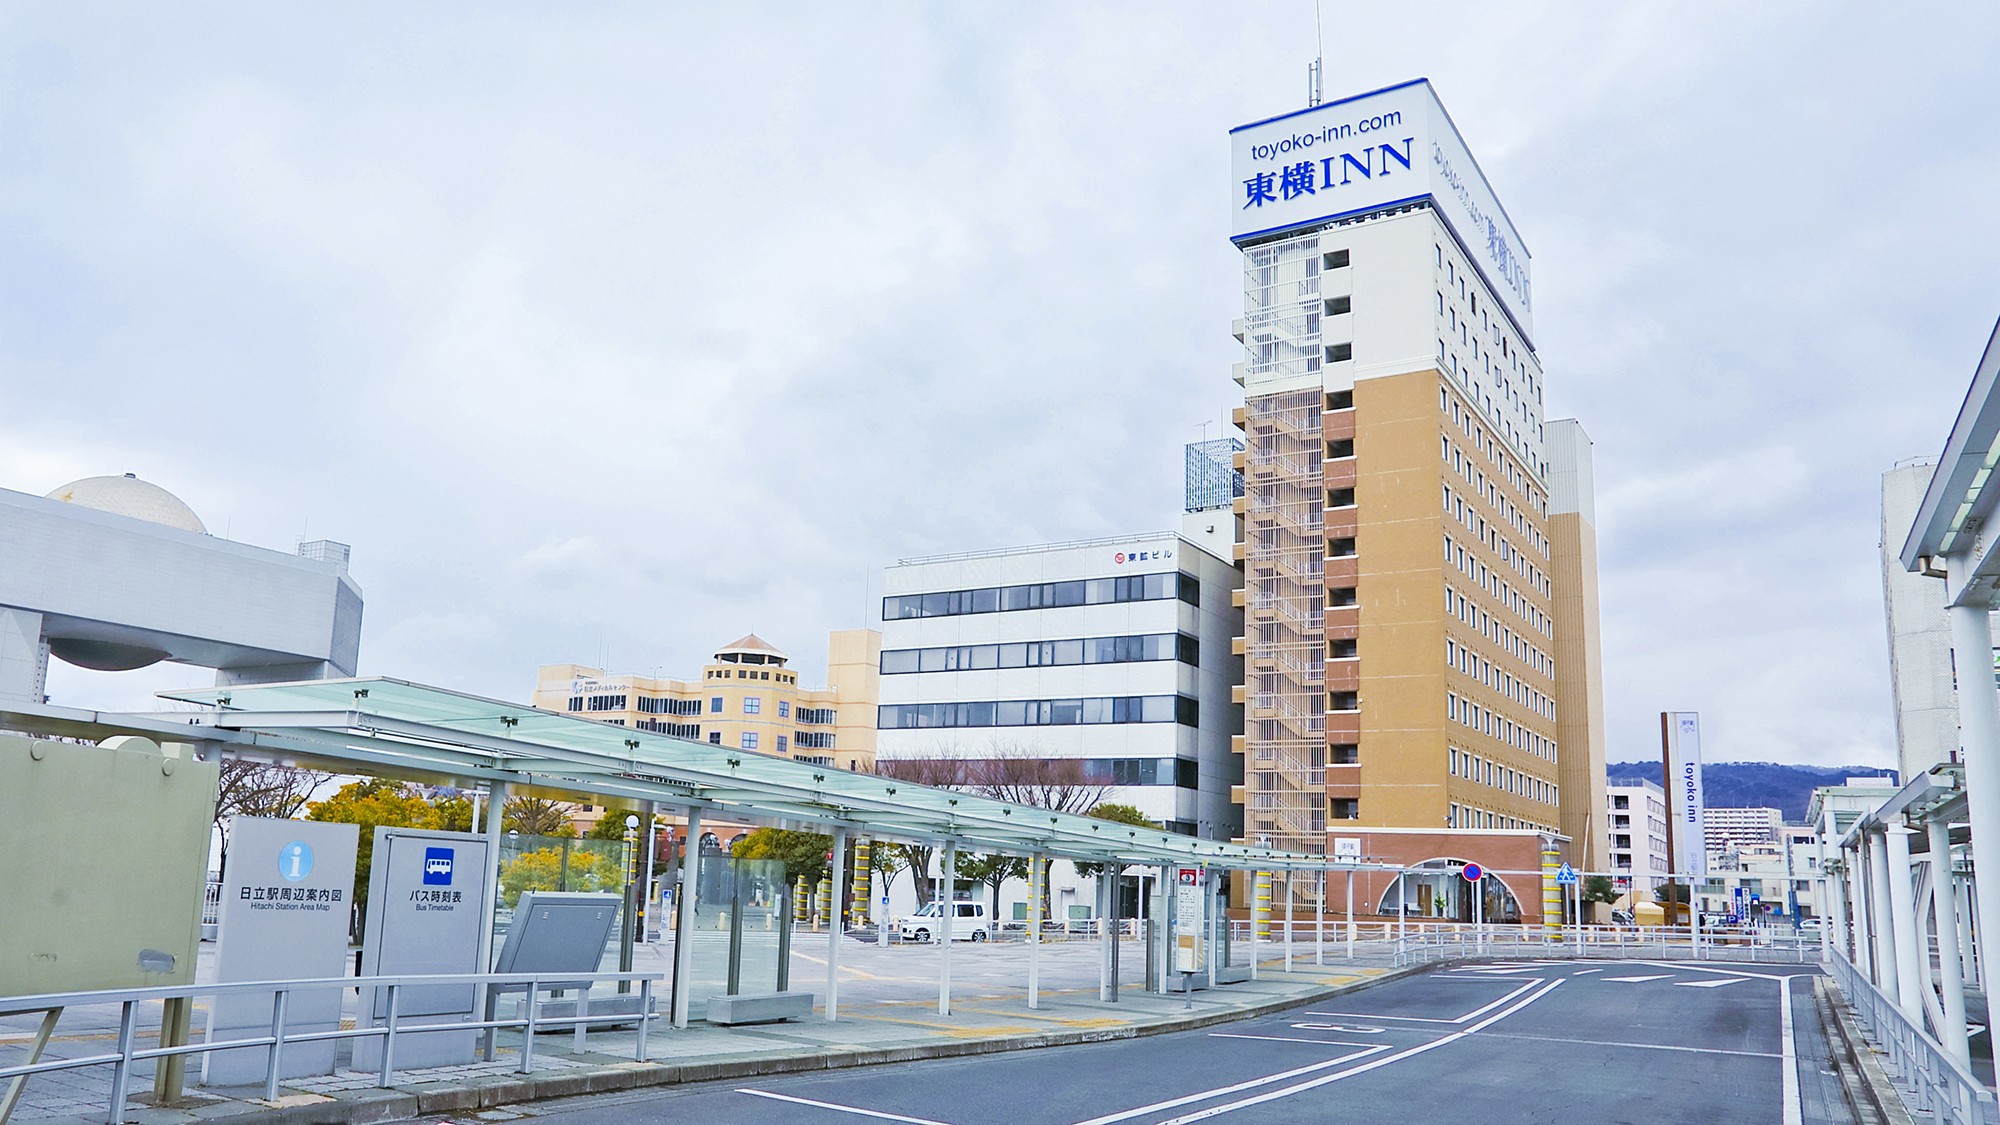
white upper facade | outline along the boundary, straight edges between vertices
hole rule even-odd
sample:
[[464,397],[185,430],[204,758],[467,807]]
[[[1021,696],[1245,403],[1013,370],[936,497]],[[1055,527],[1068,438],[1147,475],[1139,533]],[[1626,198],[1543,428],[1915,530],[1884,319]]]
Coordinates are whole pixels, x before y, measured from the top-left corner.
[[1247,351],[1237,374],[1248,395],[1263,395],[1310,389],[1350,390],[1357,381],[1433,368],[1440,370],[1537,477],[1547,477],[1543,407],[1543,374],[1532,344],[1510,317],[1434,208],[1420,201],[1243,248],[1245,305],[1235,332]]
[[1231,651],[1241,612],[1231,606],[1235,566],[1177,533],[1163,533],[906,561],[885,571],[877,758],[992,758],[1018,755],[1081,760],[1094,775],[1125,781],[1106,799],[1132,805],[1177,829],[1213,838],[1230,837],[1231,738],[1241,727],[1231,689],[1240,679],[1240,660]]
[[1607,832],[1611,862],[1617,877],[1631,879],[1633,888],[1646,890],[1669,872],[1666,835],[1667,811],[1664,792],[1659,785],[1643,783],[1638,785],[1613,785],[1607,787]]

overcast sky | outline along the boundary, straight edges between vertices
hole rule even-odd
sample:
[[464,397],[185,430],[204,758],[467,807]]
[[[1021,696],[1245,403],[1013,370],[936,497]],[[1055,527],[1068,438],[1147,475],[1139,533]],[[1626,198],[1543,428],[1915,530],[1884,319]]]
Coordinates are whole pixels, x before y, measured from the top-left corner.
[[[0,7],[0,486],[39,494],[80,476],[133,471],[183,497],[218,535],[289,551],[300,537],[347,541],[367,603],[361,670],[524,700],[542,662],[689,676],[723,643],[753,629],[794,654],[808,683],[822,682],[827,630],[873,623],[882,567],[900,557],[1173,527],[1179,516],[1182,442],[1213,434],[1233,402],[1241,264],[1229,244],[1228,127],[1303,106],[1314,8],[1298,0],[1260,5],[344,5],[329,7],[17,3]],[[1595,439],[1610,758],[1655,756],[1660,709],[1699,709],[1713,757],[1886,765],[1894,756],[1877,554],[1879,473],[1901,458],[1937,453],[1999,310],[2000,8],[1926,5],[1921,21],[1876,4],[1328,5],[1324,36],[1330,99],[1421,76],[1431,78],[1532,251],[1548,417],[1578,416]],[[58,666],[50,687],[56,703],[143,708],[151,691],[211,678],[176,665],[111,678]]]

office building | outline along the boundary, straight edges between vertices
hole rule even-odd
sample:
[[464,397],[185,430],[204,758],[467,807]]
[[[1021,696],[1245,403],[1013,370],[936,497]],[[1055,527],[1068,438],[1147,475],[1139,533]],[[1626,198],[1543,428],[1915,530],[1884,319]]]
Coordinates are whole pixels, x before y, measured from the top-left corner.
[[640,730],[856,771],[872,771],[875,757],[875,712],[881,635],[871,629],[836,631],[829,636],[828,687],[802,688],[786,654],[753,633],[719,649],[699,680],[662,679],[572,664],[547,665],[539,668],[532,702],[537,708],[574,714]]
[[[1236,244],[1243,252],[1244,314],[1234,327],[1247,352],[1235,375],[1245,390],[1242,514],[1245,838],[1295,850],[1326,851],[1328,837],[1362,837],[1364,855],[1407,863],[1470,857],[1508,837],[1550,840],[1577,867],[1605,867],[1603,752],[1590,442],[1576,422],[1545,420],[1527,249],[1427,82],[1417,81],[1234,129]],[[1540,887],[1511,889],[1538,916]]]
[[1915,519],[1935,470],[1935,461],[1917,458],[1900,464],[1882,476],[1880,560],[1897,736],[1899,775],[1906,778],[1919,776],[1935,765],[1959,760],[1959,725],[1949,620],[1945,611],[1945,585],[1938,577],[1905,569],[1900,556],[1903,539]]
[[[1234,516],[1226,508],[1190,513],[1183,533],[1160,532],[903,560],[884,571],[878,753],[885,759],[953,759],[972,771],[1019,769],[1018,761],[1064,763],[1054,776],[1140,810],[1173,831],[1222,840],[1240,833],[1229,799],[1236,776],[1230,743],[1241,722],[1231,692],[1240,679],[1240,660],[1231,652],[1241,616],[1232,604],[1238,574],[1229,556]],[[1195,473],[1228,503],[1229,481],[1205,470]]]
[[1666,833],[1668,815],[1664,790],[1658,783],[1643,780],[1635,783],[1607,786],[1609,868],[1620,893],[1629,891],[1634,901],[1652,901],[1652,891],[1667,878],[1669,862]]

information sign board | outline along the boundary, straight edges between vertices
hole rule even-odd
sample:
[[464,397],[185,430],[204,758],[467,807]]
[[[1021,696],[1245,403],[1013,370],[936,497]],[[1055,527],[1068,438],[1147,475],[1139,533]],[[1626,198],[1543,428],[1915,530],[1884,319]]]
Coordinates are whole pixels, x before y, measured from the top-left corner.
[[1178,869],[1175,890],[1175,972],[1194,973],[1205,971],[1205,916],[1206,882],[1204,869],[1184,867]]
[[[379,827],[375,831],[361,975],[424,975],[465,974],[489,971],[479,960],[481,928],[490,920],[491,887],[485,881],[487,840],[476,834]],[[400,988],[397,1000],[398,1024],[464,1022],[475,1018],[475,988],[469,984]],[[477,1033],[427,1033],[398,1039],[397,1061],[415,1067],[471,1062]],[[368,1038],[355,1041],[354,1056],[356,1067],[369,1070],[379,1061],[380,1039]],[[386,989],[361,1006],[364,1023],[373,1025],[387,1017]]]
[[[237,816],[229,819],[227,856],[218,902],[217,982],[325,978],[345,976],[358,836],[356,825]],[[223,993],[211,999],[205,1037],[211,1041],[269,1034],[273,997],[262,993]],[[286,1004],[289,1033],[339,1030],[341,998],[339,989],[293,991]],[[263,1080],[268,1059],[266,1048],[245,1048],[204,1053],[203,1082],[210,1085],[240,1085]],[[282,1077],[332,1073],[335,1065],[335,1041],[289,1044],[282,1055]]]

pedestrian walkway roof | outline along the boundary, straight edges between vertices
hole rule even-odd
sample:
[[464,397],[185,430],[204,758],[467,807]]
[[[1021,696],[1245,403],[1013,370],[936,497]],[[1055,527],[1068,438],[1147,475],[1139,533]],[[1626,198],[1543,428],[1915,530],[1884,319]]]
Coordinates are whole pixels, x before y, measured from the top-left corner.
[[1962,558],[1966,565],[1954,567],[1947,585],[1947,604],[1996,605],[2000,600],[2000,537],[1990,531],[2000,503],[2000,482],[1993,479],[2000,464],[2000,334],[1997,326],[1981,357],[1972,382],[1899,557],[1907,570],[1922,570],[1927,559]]
[[700,807],[709,815],[784,826],[848,828],[854,832],[890,839],[944,842],[982,851],[1056,856],[1139,865],[1201,865],[1264,870],[1374,869],[1380,864],[1332,863],[1328,857],[1232,844],[982,798],[974,795],[658,734],[388,678],[361,678],[167,692],[163,697],[204,706],[204,712],[154,716],[188,723],[188,741],[200,741],[205,728],[243,752],[349,772],[366,772],[468,786],[484,781],[597,797]]

